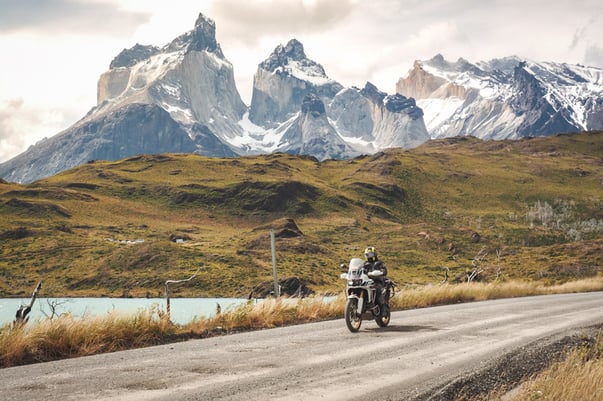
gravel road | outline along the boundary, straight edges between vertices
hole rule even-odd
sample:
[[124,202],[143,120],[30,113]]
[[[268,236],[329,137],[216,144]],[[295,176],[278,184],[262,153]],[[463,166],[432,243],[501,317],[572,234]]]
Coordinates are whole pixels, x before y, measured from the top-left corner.
[[527,369],[525,355],[541,360],[550,350],[547,345],[561,343],[563,338],[581,333],[589,327],[603,324],[603,292],[531,297],[471,303],[395,312],[388,328],[379,328],[374,321],[364,321],[360,332],[351,334],[342,319],[317,323],[238,334],[81,358],[4,369],[0,369],[0,398],[6,401],[137,400],[292,400],[444,400],[474,377],[486,382],[488,377],[501,375],[495,370],[507,367],[508,372]]

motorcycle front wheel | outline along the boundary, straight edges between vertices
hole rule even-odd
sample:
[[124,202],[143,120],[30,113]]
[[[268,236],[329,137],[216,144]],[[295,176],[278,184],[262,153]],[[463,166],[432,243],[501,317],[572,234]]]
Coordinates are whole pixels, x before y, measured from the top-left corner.
[[379,316],[376,317],[375,320],[378,326],[383,327],[387,327],[389,324],[391,315],[390,310],[388,306],[384,306]]
[[358,303],[356,299],[348,299],[346,303],[345,310],[345,319],[347,327],[353,333],[357,332],[360,328],[362,322],[362,318],[361,313],[357,313],[357,307]]

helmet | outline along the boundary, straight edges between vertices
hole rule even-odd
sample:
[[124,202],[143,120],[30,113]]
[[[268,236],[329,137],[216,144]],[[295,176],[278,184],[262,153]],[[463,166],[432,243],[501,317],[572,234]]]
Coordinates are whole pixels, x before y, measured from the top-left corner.
[[366,248],[364,252],[366,260],[369,262],[374,262],[378,260],[378,258],[377,251],[375,247],[370,246]]

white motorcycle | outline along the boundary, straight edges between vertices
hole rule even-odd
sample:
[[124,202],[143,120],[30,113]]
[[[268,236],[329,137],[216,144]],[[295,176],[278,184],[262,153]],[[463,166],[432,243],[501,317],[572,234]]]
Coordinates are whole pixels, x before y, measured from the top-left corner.
[[375,319],[376,323],[381,327],[385,327],[389,325],[391,312],[389,302],[390,297],[394,295],[394,291],[395,285],[393,281],[387,278],[383,280],[384,284],[382,297],[379,297],[377,293],[377,286],[373,280],[383,276],[383,271],[379,270],[367,272],[362,259],[358,258],[352,258],[348,266],[341,264],[342,269],[347,269],[347,273],[342,273],[340,277],[347,280],[346,292],[347,298],[345,309],[345,319],[348,329],[352,332],[357,332],[360,328],[363,318],[368,319]]

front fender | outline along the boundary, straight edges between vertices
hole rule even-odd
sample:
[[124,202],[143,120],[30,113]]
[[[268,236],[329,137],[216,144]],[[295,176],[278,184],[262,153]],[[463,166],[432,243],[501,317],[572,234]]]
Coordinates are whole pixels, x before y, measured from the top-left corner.
[[362,295],[360,296],[354,293],[350,293],[347,298],[350,299],[356,299],[357,301],[357,313],[359,313],[359,314],[363,312],[364,302],[364,298]]

